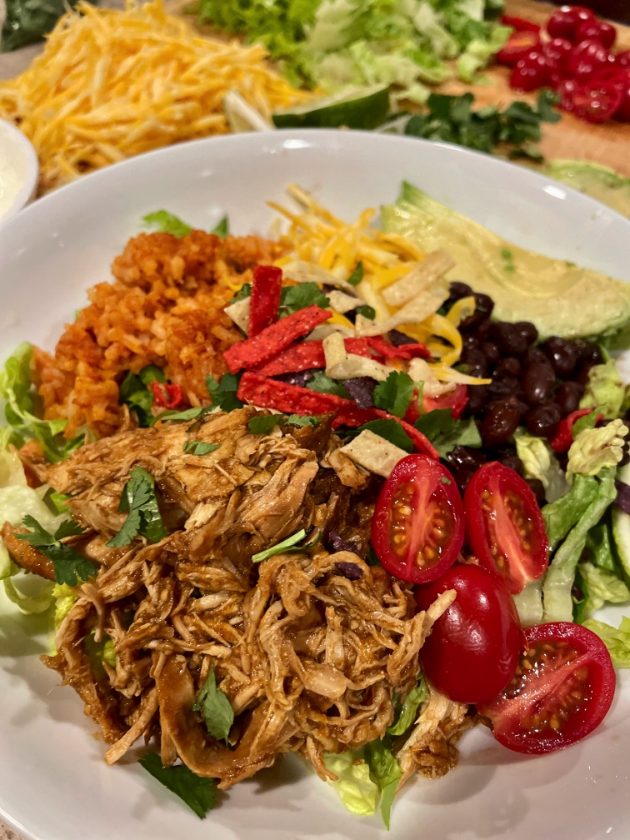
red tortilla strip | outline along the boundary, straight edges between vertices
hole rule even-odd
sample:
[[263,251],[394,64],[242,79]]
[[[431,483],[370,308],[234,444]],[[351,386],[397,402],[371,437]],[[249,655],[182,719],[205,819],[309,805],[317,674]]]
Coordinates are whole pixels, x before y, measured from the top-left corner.
[[268,408],[284,413],[292,414],[315,415],[336,413],[341,410],[352,410],[355,406],[350,400],[334,395],[317,392],[306,388],[270,379],[253,372],[245,372],[241,378],[237,394],[238,398],[243,402],[251,404],[260,408]]
[[257,265],[253,272],[253,281],[250,302],[248,333],[249,337],[257,335],[264,329],[270,326],[278,320],[282,280],[282,270],[272,265]]
[[427,347],[423,344],[418,342],[405,344],[396,346],[387,341],[382,336],[375,336],[368,339],[371,347],[377,354],[388,360],[398,359],[405,360],[410,360],[414,358],[421,358],[428,359],[431,355]]
[[[325,356],[322,341],[306,341],[296,344],[280,354],[256,371],[261,375],[269,377],[284,374],[325,368]],[[369,357],[373,355],[371,351],[369,340],[365,338],[350,338],[344,340],[345,348],[348,353]]]
[[408,436],[417,451],[439,461],[439,454],[425,435],[409,423],[383,410],[376,408],[361,408],[352,404],[349,408],[340,410],[332,423],[334,429],[344,426],[355,428],[376,419],[391,419],[399,423]]
[[316,306],[309,306],[290,315],[265,328],[258,334],[232,346],[223,355],[231,373],[235,373],[243,369],[250,370],[264,364],[286,349],[299,339],[311,332],[315,327],[329,319],[331,313]]

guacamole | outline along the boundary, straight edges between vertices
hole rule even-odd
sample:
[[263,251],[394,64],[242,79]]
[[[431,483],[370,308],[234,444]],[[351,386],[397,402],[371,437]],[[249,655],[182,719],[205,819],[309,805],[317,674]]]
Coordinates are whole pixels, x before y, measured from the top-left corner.
[[396,204],[382,208],[381,216],[384,230],[404,234],[426,251],[444,249],[455,259],[455,267],[448,276],[468,283],[477,291],[486,293],[495,301],[495,317],[508,321],[531,320],[536,326],[541,336],[558,335],[565,337],[591,336],[616,333],[630,323],[630,284],[568,262],[528,251],[505,240],[491,231],[446,207],[409,184],[404,184]]

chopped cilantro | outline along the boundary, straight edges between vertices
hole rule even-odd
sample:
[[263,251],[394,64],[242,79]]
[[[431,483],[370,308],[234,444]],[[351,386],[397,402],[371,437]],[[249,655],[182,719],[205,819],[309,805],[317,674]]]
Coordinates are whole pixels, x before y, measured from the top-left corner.
[[138,760],[141,766],[163,785],[185,802],[185,803],[200,819],[204,819],[208,811],[215,807],[217,799],[216,780],[198,776],[183,764],[167,767],[163,766],[159,753],[147,753]]
[[281,554],[294,547],[306,537],[306,531],[302,529],[289,537],[269,548],[253,555],[251,559],[253,563],[257,563],[276,555]]
[[121,529],[107,544],[111,547],[123,547],[129,545],[137,536],[143,536],[153,543],[158,542],[167,535],[160,512],[155,490],[155,481],[152,475],[142,467],[137,467],[132,470],[130,478],[124,486],[119,505],[119,511],[128,514],[126,519]]
[[154,401],[151,382],[165,382],[165,376],[162,370],[154,365],[147,365],[137,374],[129,372],[121,384],[119,391],[120,402],[128,405],[137,417],[139,426],[148,427],[155,421],[151,411]]
[[239,383],[239,377],[235,374],[228,373],[223,375],[218,382],[211,374],[206,379],[206,384],[213,406],[227,412],[243,407],[242,401],[238,399],[237,394]]
[[289,415],[281,414],[273,414],[269,415],[259,415],[251,418],[248,422],[247,426],[249,433],[259,435],[266,434],[272,430],[275,426],[282,424],[287,424],[299,427],[312,426],[319,424],[319,418],[313,416],[293,414]]
[[158,232],[168,233],[178,238],[184,237],[192,231],[192,227],[173,214],[165,210],[159,210],[143,216],[142,221],[147,225],[151,227],[156,228]]
[[506,248],[501,248],[500,255],[503,261],[503,265],[504,269],[507,273],[513,273],[515,269],[513,253],[510,249]]
[[228,697],[217,687],[215,674],[213,669],[209,674],[205,683],[200,691],[193,706],[193,710],[200,712],[204,719],[208,733],[215,739],[227,741],[230,729],[234,720],[234,713]]
[[70,547],[62,543],[62,539],[83,534],[83,529],[71,519],[66,520],[60,524],[54,534],[46,531],[35,518],[27,514],[23,520],[23,524],[31,530],[27,533],[15,534],[19,539],[24,540],[35,547],[53,563],[55,572],[55,579],[57,583],[75,586],[81,581],[86,580],[95,575],[97,570],[97,565],[80,554]]
[[315,282],[306,282],[291,286],[287,286],[282,289],[281,296],[279,314],[281,318],[309,306],[314,305],[324,308],[330,307],[330,301]]
[[462,420],[453,417],[451,409],[436,409],[421,416],[416,423],[416,428],[425,434],[437,449],[441,456],[445,456],[454,448],[459,445],[478,448],[482,443],[480,435],[476,425],[472,419]]
[[224,215],[214,228],[210,232],[222,238],[228,237],[229,233],[229,217],[226,215]]
[[233,296],[230,301],[230,303],[235,303],[245,299],[251,296],[252,287],[250,283],[245,283]]
[[353,286],[357,286],[363,280],[364,274],[364,265],[360,260],[356,265],[354,269],[348,278],[348,283]]
[[416,390],[416,384],[406,372],[392,371],[384,382],[379,382],[374,389],[373,395],[374,403],[377,407],[381,408],[398,417],[404,417]]
[[374,320],[376,316],[376,312],[374,308],[366,304],[365,304],[358,307],[354,310],[356,315],[361,315],[365,318],[369,320]]
[[359,427],[356,431],[357,434],[365,430],[369,430],[402,449],[407,452],[411,453],[414,447],[412,441],[404,430],[400,423],[393,419],[377,419],[369,422]]
[[157,416],[156,420],[163,422],[186,422],[191,420],[200,419],[214,409],[213,406],[200,406],[198,407],[194,407],[180,411],[166,411]]
[[349,394],[340,382],[329,377],[320,371],[316,371],[311,379],[305,386],[309,389],[321,393],[326,393],[340,396],[345,398],[349,398]]
[[190,454],[199,456],[203,456],[211,453],[220,448],[220,444],[214,443],[209,443],[198,440],[192,440],[186,442],[184,445],[183,450],[186,454]]

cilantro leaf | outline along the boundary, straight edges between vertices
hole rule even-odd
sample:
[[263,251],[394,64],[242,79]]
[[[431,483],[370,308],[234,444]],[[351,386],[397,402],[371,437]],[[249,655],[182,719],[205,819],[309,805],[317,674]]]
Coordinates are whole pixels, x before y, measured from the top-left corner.
[[154,365],[148,365],[137,374],[129,372],[121,384],[119,391],[119,398],[120,402],[128,405],[136,415],[140,427],[147,427],[152,425],[155,419],[151,412],[154,400],[153,394],[150,386],[153,381],[164,382],[165,376],[162,370]]
[[244,283],[241,287],[233,296],[230,301],[230,303],[235,303],[245,299],[251,296],[252,287],[250,283]]
[[198,440],[192,440],[187,442],[184,444],[183,451],[187,454],[191,454],[199,456],[203,456],[211,453],[220,448],[220,444],[214,443],[209,443]]
[[251,559],[253,563],[257,563],[276,555],[281,554],[297,545],[299,543],[306,537],[306,531],[303,529],[286,538],[282,541],[267,549],[253,555]]
[[225,214],[210,232],[222,238],[228,237],[229,233],[229,217]]
[[285,316],[312,305],[318,306],[322,308],[326,308],[330,306],[330,302],[328,298],[321,290],[317,284],[313,282],[305,282],[292,286],[287,286],[282,289],[281,294],[279,314],[281,318]]
[[406,413],[414,394],[417,385],[406,372],[392,371],[384,382],[379,382],[374,389],[373,396],[374,404],[394,415],[402,418]]
[[390,827],[391,810],[399,782],[402,776],[402,771],[396,758],[385,740],[376,740],[367,744],[365,748],[365,758],[370,770],[370,776],[377,785],[381,794],[380,807],[382,818],[386,828]]
[[217,686],[215,672],[211,670],[204,685],[201,689],[193,706],[193,710],[201,712],[209,733],[214,739],[227,741],[230,730],[234,720],[234,713],[228,697]]
[[166,411],[157,416],[156,420],[163,422],[184,422],[197,419],[200,419],[211,411],[213,407],[211,406],[200,406],[198,407],[194,407],[180,411]]
[[399,423],[393,419],[377,419],[362,425],[356,431],[357,434],[365,430],[369,430],[409,453],[413,452],[414,447],[410,438]]
[[43,500],[50,510],[57,515],[65,513],[68,513],[67,501],[69,500],[70,496],[55,490],[51,487],[49,487],[44,496]]
[[132,470],[130,478],[125,485],[119,504],[119,511],[129,514],[119,532],[107,544],[111,547],[123,547],[129,545],[137,536],[144,536],[152,543],[158,542],[167,535],[161,516],[155,490],[155,480],[149,472],[139,466]]
[[353,271],[348,278],[347,282],[353,286],[357,286],[363,280],[364,274],[364,265],[360,260],[356,265]]
[[354,311],[356,315],[361,315],[365,318],[369,320],[374,320],[376,317],[376,311],[373,307],[366,304],[364,304],[357,307]]
[[272,430],[276,425],[287,424],[299,427],[314,426],[319,423],[319,418],[311,415],[303,415],[293,414],[289,415],[281,414],[274,414],[270,415],[259,415],[252,418],[248,421],[247,427],[249,432],[257,435],[266,434]]
[[477,448],[482,445],[481,437],[473,419],[461,420],[453,417],[451,409],[437,409],[420,416],[415,425],[417,429],[423,432],[433,444],[442,457],[446,455],[459,445]]
[[141,766],[163,785],[185,802],[200,819],[204,819],[208,811],[215,807],[217,799],[217,792],[215,780],[198,776],[183,764],[164,768],[160,756],[156,753],[147,753],[138,760]]
[[53,534],[44,529],[34,517],[27,515],[23,519],[23,524],[31,530],[27,533],[15,534],[18,538],[27,542],[36,548],[53,563],[56,583],[73,586],[94,576],[97,571],[97,565],[70,547],[60,541],[66,537],[82,535],[84,531],[77,523],[70,519],[63,521]]
[[173,214],[165,210],[158,210],[145,215],[141,219],[146,225],[157,229],[157,232],[169,233],[178,238],[181,238],[187,235],[192,231],[192,227]]
[[239,383],[239,377],[235,374],[228,373],[223,375],[218,382],[211,374],[206,379],[206,384],[212,403],[213,407],[217,407],[223,411],[228,412],[243,407],[242,401],[238,399],[237,394]]
[[346,398],[349,398],[349,394],[340,382],[329,377],[320,371],[316,371],[311,379],[306,385],[307,388],[316,392],[332,394]]

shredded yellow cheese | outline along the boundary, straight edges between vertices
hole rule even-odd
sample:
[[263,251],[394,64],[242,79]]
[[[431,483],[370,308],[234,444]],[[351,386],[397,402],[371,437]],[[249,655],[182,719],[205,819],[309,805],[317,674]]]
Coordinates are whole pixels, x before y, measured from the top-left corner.
[[125,10],[99,8],[83,2],[62,17],[48,38],[44,51],[20,76],[0,84],[0,118],[15,121],[34,144],[40,159],[43,190],[56,187],[85,172],[164,145],[230,131],[222,103],[228,91],[235,91],[266,118],[274,111],[303,100],[309,95],[294,88],[268,67],[266,51],[260,46],[245,47],[235,41],[229,43],[199,35],[182,19],[166,13],[162,0],[155,0],[144,5],[129,4]]

